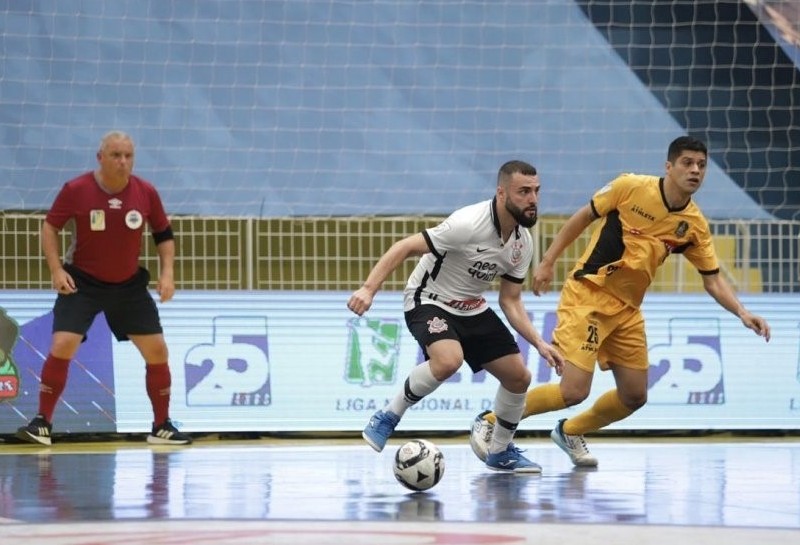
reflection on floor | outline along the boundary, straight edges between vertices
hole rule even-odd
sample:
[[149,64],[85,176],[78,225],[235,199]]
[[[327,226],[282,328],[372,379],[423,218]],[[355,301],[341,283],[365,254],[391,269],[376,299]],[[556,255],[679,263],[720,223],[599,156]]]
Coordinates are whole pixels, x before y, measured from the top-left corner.
[[[546,439],[521,440],[520,445],[545,469],[540,476],[516,476],[489,471],[471,454],[464,437],[433,439],[445,454],[446,468],[443,480],[427,493],[410,493],[396,482],[390,470],[395,449],[403,440],[395,440],[379,455],[359,441],[315,440],[200,441],[189,447],[158,447],[135,443],[57,444],[49,448],[26,445],[0,446],[0,523],[0,543],[24,535],[26,543],[70,544],[89,543],[321,543],[358,543],[357,535],[372,543],[541,543],[546,534],[590,527],[597,538],[609,527],[609,538],[619,543],[642,543],[642,531],[649,531],[647,543],[673,543],[689,533],[693,543],[749,543],[800,543],[800,441],[794,439],[704,441],[603,439],[590,442],[593,453],[601,460],[599,469],[574,469],[566,456]],[[176,536],[152,525],[168,520],[187,540],[174,541]],[[703,542],[705,529],[716,530]],[[580,544],[593,543],[581,537]]]

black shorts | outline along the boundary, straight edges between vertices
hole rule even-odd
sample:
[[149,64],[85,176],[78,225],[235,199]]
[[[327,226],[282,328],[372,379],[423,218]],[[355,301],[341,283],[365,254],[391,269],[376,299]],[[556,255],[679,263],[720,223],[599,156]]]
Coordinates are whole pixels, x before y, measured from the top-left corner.
[[140,268],[136,275],[126,282],[115,284],[102,282],[88,275],[71,265],[65,265],[65,269],[75,281],[77,292],[69,295],[58,294],[53,310],[53,332],[63,331],[84,335],[84,339],[95,318],[100,312],[104,313],[110,329],[119,341],[128,340],[128,335],[158,334],[163,332],[156,304],[148,289],[150,275],[146,269]]
[[405,318],[408,328],[420,346],[426,359],[428,360],[427,347],[437,340],[448,339],[455,339],[461,344],[465,360],[474,373],[480,371],[484,365],[507,355],[519,353],[520,349],[510,331],[491,308],[479,314],[471,316],[462,316],[451,313],[434,304],[423,304],[405,312]]

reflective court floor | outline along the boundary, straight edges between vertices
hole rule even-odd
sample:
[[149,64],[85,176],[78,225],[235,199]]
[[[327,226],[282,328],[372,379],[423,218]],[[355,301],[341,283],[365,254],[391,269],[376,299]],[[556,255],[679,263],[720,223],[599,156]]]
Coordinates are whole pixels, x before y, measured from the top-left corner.
[[382,454],[375,453],[359,439],[266,438],[240,441],[206,437],[187,447],[152,446],[142,442],[55,443],[51,448],[0,443],[0,544],[62,545],[111,544],[278,544],[415,545],[419,544],[660,545],[762,545],[800,543],[800,439],[795,437],[686,439],[595,438],[588,441],[601,466],[593,470],[577,469],[548,438],[522,438],[516,443],[544,468],[541,475],[510,475],[489,471],[471,454],[466,437],[429,437],[444,453],[446,467],[442,481],[424,494],[407,491],[392,476],[394,451],[411,436],[392,439]]

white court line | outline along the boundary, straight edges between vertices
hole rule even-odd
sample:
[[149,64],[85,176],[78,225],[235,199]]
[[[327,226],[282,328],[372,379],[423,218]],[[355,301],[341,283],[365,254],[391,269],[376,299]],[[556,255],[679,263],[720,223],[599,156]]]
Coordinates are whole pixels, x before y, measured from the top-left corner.
[[[0,451],[0,455],[41,454],[59,454],[110,453],[116,451],[156,451],[175,452],[179,451],[196,452],[202,449],[212,449],[216,452],[239,452],[243,450],[254,451],[308,452],[312,451],[327,452],[354,449],[373,452],[367,444],[360,439],[347,440],[335,439],[331,441],[343,441],[339,444],[323,444],[330,441],[324,439],[303,440],[287,439],[271,439],[267,440],[254,440],[251,444],[246,440],[225,446],[225,441],[215,442],[198,442],[190,446],[156,445],[108,442],[70,444],[64,443],[49,447],[38,445],[10,445]],[[705,441],[701,440],[669,439],[649,439],[592,439],[591,444],[592,448],[640,449],[644,446],[662,449],[676,449],[720,447],[775,448],[800,448],[800,438],[788,438],[780,441],[770,440],[745,441],[735,440]],[[468,437],[462,439],[440,438],[433,436],[432,440],[446,449],[469,448]],[[554,445],[550,439],[528,439],[522,438],[516,442],[521,448],[535,449],[540,448],[550,448]],[[405,438],[397,438],[394,442],[387,445],[386,452],[392,451],[391,447],[399,447]],[[281,445],[282,440],[291,444]],[[425,434],[421,432],[420,437],[425,438]]]
[[228,545],[340,545],[344,543],[351,545],[499,545],[562,545],[567,535],[585,545],[607,545],[611,543],[621,545],[673,545],[678,542],[696,545],[782,545],[800,542],[800,530],[701,526],[687,526],[560,524],[425,522],[358,522],[219,520],[173,520],[165,521],[85,522],[81,523],[27,524],[0,526],[0,537],[3,543],[24,543],[28,545],[169,545],[184,544],[199,545],[224,543]]

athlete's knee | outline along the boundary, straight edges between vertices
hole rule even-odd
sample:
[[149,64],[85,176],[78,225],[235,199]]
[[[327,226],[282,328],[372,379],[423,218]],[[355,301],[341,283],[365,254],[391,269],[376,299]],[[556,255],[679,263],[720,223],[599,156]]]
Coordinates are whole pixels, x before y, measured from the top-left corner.
[[169,351],[166,343],[162,335],[129,335],[130,340],[132,341],[139,351],[146,363],[160,363],[167,362],[169,357]]
[[493,373],[496,377],[504,389],[510,392],[521,394],[527,392],[531,382],[531,373],[525,366],[520,364],[512,370],[505,369],[502,373]]
[[430,367],[432,375],[439,381],[443,381],[449,378],[459,370],[463,362],[463,359],[458,361],[454,358],[441,358],[433,359],[430,360]]
[[560,387],[562,396],[567,407],[576,405],[586,400],[590,392],[590,385],[565,381],[562,380]]
[[157,345],[150,349],[148,354],[145,355],[143,354],[144,359],[148,362],[159,363],[168,362],[169,354],[167,346],[165,343],[162,343]]
[[50,353],[56,357],[63,359],[72,359],[79,347],[82,337],[80,336],[57,333],[53,335],[50,348]]
[[512,392],[519,393],[525,393],[529,388],[532,378],[530,371],[525,366],[520,366],[519,370],[504,379],[501,383],[505,389]]
[[647,389],[643,391],[627,392],[618,391],[619,398],[623,405],[629,409],[635,411],[644,406],[647,401]]

